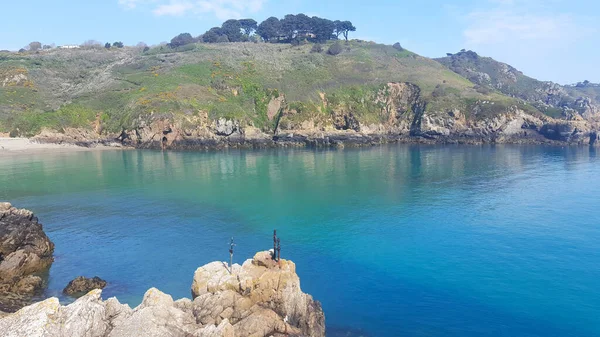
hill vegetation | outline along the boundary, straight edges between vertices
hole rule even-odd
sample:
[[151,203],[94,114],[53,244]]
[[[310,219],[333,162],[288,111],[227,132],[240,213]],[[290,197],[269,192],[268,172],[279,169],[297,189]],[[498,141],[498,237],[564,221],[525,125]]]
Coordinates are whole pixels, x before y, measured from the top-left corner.
[[447,57],[435,59],[453,71],[478,85],[480,91],[496,90],[506,95],[524,100],[549,116],[558,117],[567,117],[575,113],[585,115],[590,105],[600,105],[600,84],[595,84],[585,81],[569,86],[563,86],[550,82],[540,81],[527,76],[513,67],[488,57],[482,57],[472,51],[463,50],[455,54],[447,54]]
[[[568,88],[531,79],[509,66],[467,51],[436,60],[422,57],[396,44],[392,46],[357,40],[339,41],[337,35],[345,37],[354,29],[350,22],[323,21],[319,17],[287,16],[276,25],[274,17],[258,25],[254,20],[231,20],[197,38],[187,33],[177,36],[168,45],[126,47],[119,41],[105,45],[92,41],[77,49],[39,49],[18,53],[0,53],[0,132],[21,136],[34,136],[46,128],[62,132],[70,128],[89,129],[100,135],[117,135],[126,130],[138,130],[156,121],[172,121],[160,127],[170,132],[172,123],[177,124],[182,133],[203,137],[200,129],[227,136],[251,127],[273,137],[287,131],[309,130],[313,132],[352,131],[444,137],[458,131],[465,137],[487,137],[512,126],[502,126],[523,111],[535,122],[526,122],[522,127],[541,129],[548,116],[566,120],[597,118],[598,87],[586,81]],[[216,43],[204,40],[213,33],[230,42]],[[319,24],[327,26],[326,35],[319,34]]]

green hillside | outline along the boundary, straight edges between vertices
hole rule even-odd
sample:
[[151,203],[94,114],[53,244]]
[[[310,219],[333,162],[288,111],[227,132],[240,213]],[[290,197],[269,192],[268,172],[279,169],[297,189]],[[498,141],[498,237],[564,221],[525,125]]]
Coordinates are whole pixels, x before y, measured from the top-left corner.
[[223,117],[239,120],[242,124],[255,126],[267,132],[273,132],[278,119],[267,115],[267,104],[274,97],[284,94],[287,107],[301,106],[299,119],[320,114],[326,117],[331,111],[324,109],[321,95],[325,95],[329,101],[354,107],[358,119],[374,122],[382,118],[369,102],[382,86],[389,82],[409,82],[418,85],[431,113],[446,111],[455,107],[464,108],[479,100],[497,101],[496,111],[519,101],[490,91],[477,90],[473,83],[433,60],[390,46],[355,40],[342,44],[343,52],[335,56],[327,54],[327,50],[334,42],[325,43],[321,52],[314,52],[313,44],[294,46],[287,44],[249,43],[191,44],[175,49],[163,45],[146,51],[137,48],[110,49],[52,50],[35,53],[0,53],[0,125],[2,131],[30,135],[37,133],[43,126],[59,130],[63,127],[89,125],[95,120],[107,131],[116,132],[149,115],[170,117],[180,115],[192,116],[205,113],[213,120]]
[[580,83],[570,86],[563,86],[550,82],[537,80],[527,76],[518,70],[511,66],[488,57],[483,57],[472,51],[464,51],[454,54],[450,54],[446,57],[435,59],[455,72],[482,87],[491,90],[495,90],[512,97],[516,97],[532,104],[547,115],[554,117],[563,117],[566,109],[574,110],[583,116],[591,110],[588,106],[600,105],[600,85],[587,82]]

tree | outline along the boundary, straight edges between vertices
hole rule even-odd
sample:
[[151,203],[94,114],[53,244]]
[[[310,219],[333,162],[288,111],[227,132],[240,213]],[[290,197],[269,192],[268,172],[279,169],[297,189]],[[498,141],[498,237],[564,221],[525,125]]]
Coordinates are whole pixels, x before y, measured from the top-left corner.
[[203,34],[202,37],[203,42],[208,43],[216,43],[221,35],[222,35],[222,31],[220,27],[213,27],[208,31]]
[[54,48],[50,45],[43,45],[42,49],[43,48],[45,50],[51,49]]
[[313,28],[313,19],[304,14],[301,13],[295,16],[295,23],[296,27],[295,28],[297,36],[301,36],[302,37],[306,36],[312,32]]
[[189,44],[194,43],[195,41],[191,34],[187,33],[182,33],[172,39],[170,43],[171,48],[175,48]]
[[344,36],[346,41],[348,41],[348,38],[349,32],[354,32],[357,30],[356,29],[350,21],[340,21],[342,22],[338,22],[338,24],[336,28],[336,31],[338,38],[340,33]]
[[104,47],[107,49],[110,49],[111,48],[111,44],[108,42],[107,42]]
[[271,41],[276,38],[278,39],[281,35],[282,27],[281,21],[275,17],[270,17],[261,23],[258,27],[256,33],[262,37],[266,41]]
[[147,46],[143,48],[143,51],[144,53],[150,50],[150,47]]
[[219,36],[216,42],[217,43],[225,43],[232,42],[228,39],[227,35],[223,35]]
[[30,51],[34,52],[39,50],[42,49],[42,44],[39,42],[30,42],[28,46],[29,51]]
[[314,34],[314,38],[319,42],[323,42],[331,39],[335,29],[335,24],[331,20],[320,18],[315,16],[311,19],[312,25],[312,33]]
[[295,36],[297,32],[298,26],[298,22],[295,15],[289,14],[288,13],[281,21],[281,31],[282,35],[286,37],[288,40],[292,40]]
[[123,48],[124,46],[124,44],[122,42],[118,41],[116,42],[114,42],[112,46],[118,48]]
[[394,48],[399,51],[404,51],[404,49],[399,42],[398,42],[394,44],[393,47]]
[[238,20],[230,19],[232,20],[228,20],[222,24],[221,31],[222,29],[222,34],[227,36],[229,42],[237,42],[241,41],[242,37],[242,35],[241,31],[242,27],[239,21]]
[[147,44],[143,42],[139,42],[136,46],[136,48],[143,49],[145,49],[147,46]]
[[251,36],[257,29],[258,25],[256,21],[252,19],[242,19],[238,21],[240,22],[241,28],[247,36]]
[[334,33],[338,39],[342,32],[342,22],[339,20],[335,20],[334,23]]

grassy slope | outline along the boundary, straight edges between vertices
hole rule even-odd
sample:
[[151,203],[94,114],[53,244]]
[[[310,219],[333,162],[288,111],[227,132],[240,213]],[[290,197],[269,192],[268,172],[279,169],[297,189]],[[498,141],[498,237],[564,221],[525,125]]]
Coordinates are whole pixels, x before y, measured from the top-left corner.
[[[222,117],[235,118],[269,131],[274,128],[274,121],[267,119],[266,105],[271,98],[283,93],[290,105],[302,105],[306,116],[323,113],[319,93],[335,94],[339,98],[360,101],[387,82],[411,82],[418,85],[432,112],[458,108],[464,109],[477,100],[493,100],[499,103],[495,109],[500,110],[516,101],[496,93],[478,93],[473,88],[474,84],[435,61],[407,51],[398,51],[392,47],[373,43],[353,41],[344,46],[344,52],[337,56],[310,52],[312,45],[293,47],[289,45],[241,43],[188,45],[182,50],[174,51],[164,47],[157,47],[145,53],[132,48],[116,50],[55,50],[32,55],[12,54],[0,54],[0,80],[16,72],[26,73],[30,81],[26,86],[0,87],[0,128],[6,131],[18,128],[25,133],[34,133],[44,126],[56,128],[85,124],[99,117],[110,131],[117,131],[123,126],[129,126],[140,116],[149,114],[170,116],[179,114],[195,116],[207,111],[210,120]],[[365,120],[376,121],[376,112],[365,108],[362,116]]]
[[[593,103],[600,103],[600,87],[588,87],[584,88],[570,87],[562,87],[554,83],[539,81],[525,75],[517,69],[488,57],[482,57],[470,51],[458,53],[448,57],[440,58],[436,60],[462,76],[471,80],[475,83],[499,90],[503,94],[519,98],[531,103],[548,115],[555,117],[561,117],[563,106],[571,107],[579,97],[589,97]],[[549,92],[556,92],[556,87],[564,90],[562,94],[556,95],[548,95]],[[487,74],[490,78],[484,78],[480,74]]]

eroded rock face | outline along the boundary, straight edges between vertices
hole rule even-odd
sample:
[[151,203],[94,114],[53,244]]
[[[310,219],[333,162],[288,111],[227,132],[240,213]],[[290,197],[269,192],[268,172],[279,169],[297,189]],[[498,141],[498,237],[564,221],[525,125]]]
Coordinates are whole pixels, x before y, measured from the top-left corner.
[[200,324],[219,324],[226,319],[232,324],[237,336],[288,334],[310,336],[325,336],[324,316],[320,303],[313,300],[311,296],[302,292],[300,286],[300,281],[295,271],[295,263],[283,259],[277,263],[272,260],[270,252],[259,252],[252,260],[248,260],[242,265],[233,265],[231,274],[224,263],[215,262],[199,268],[195,273],[192,286],[194,314]]
[[55,297],[26,307],[15,313],[0,318],[0,330],[7,337],[27,336],[32,337],[128,337],[133,336],[156,337],[193,337],[298,336],[323,337],[325,333],[324,316],[320,304],[309,295],[302,293],[294,262],[282,260],[278,263],[273,261],[269,252],[261,252],[241,266],[234,265],[232,275],[223,262],[213,262],[198,269],[195,273],[192,288],[195,300],[185,299],[174,301],[170,295],[165,294],[154,288],[147,291],[141,304],[135,310],[121,303],[115,298],[101,301],[101,290],[93,290],[70,305],[61,306]]
[[63,293],[70,296],[79,297],[76,295],[81,295],[95,289],[104,289],[108,283],[106,281],[101,279],[98,277],[88,278],[81,276],[69,282],[69,284],[64,288]]
[[31,297],[43,291],[44,280],[38,274],[42,273],[48,269],[53,261],[54,245],[45,234],[41,225],[31,211],[15,208],[9,203],[0,203],[0,310],[7,311],[13,311],[20,308],[31,300]]

